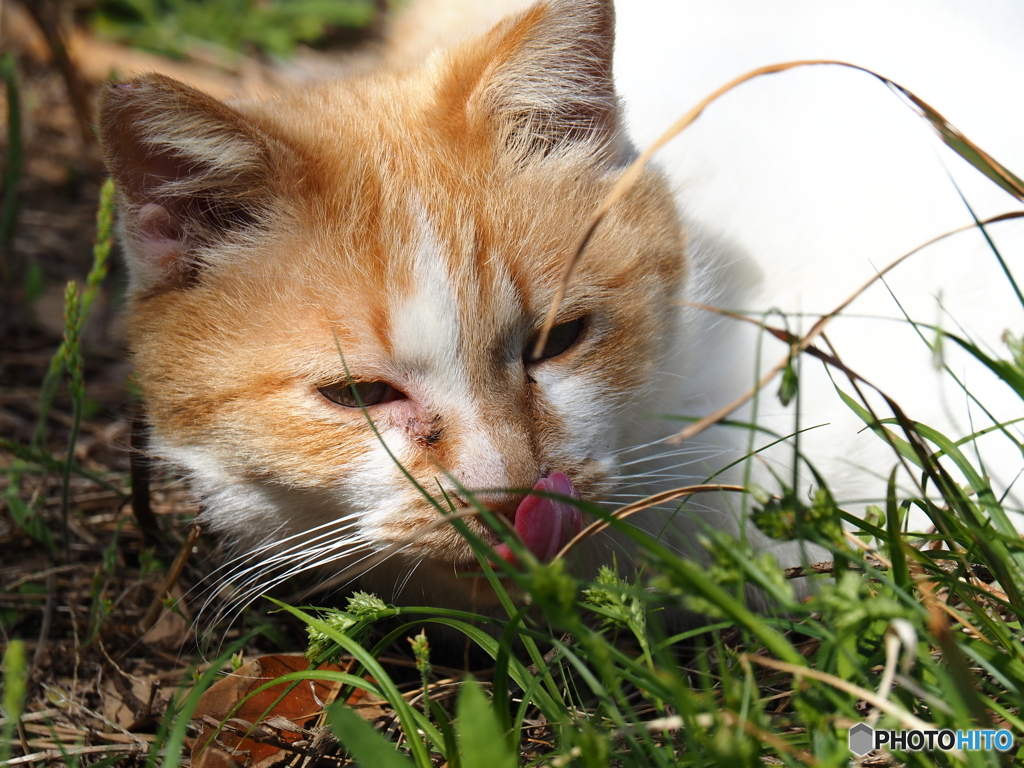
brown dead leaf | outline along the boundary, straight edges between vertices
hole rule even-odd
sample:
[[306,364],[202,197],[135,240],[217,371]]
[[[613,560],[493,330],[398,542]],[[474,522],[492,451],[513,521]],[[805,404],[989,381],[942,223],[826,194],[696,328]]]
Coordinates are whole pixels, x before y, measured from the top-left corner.
[[174,610],[164,610],[156,622],[141,638],[142,642],[151,647],[172,651],[176,651],[188,640],[192,638],[192,630],[191,617],[183,598],[183,592],[179,585],[175,585],[170,592],[170,596],[174,601]]
[[158,689],[157,681],[134,678],[128,680],[112,676],[103,680],[102,693],[102,713],[108,720],[128,730],[137,728],[140,720],[144,719]]
[[[283,682],[253,696],[239,706],[243,699],[261,686],[291,672],[308,670],[309,662],[302,654],[283,654],[262,657],[246,663],[235,672],[217,682],[200,697],[194,716],[201,728],[201,733],[192,746],[192,763],[195,768],[265,768],[280,763],[294,753],[301,753],[318,740],[320,717],[325,707],[334,701],[342,685],[331,681],[304,680],[297,683]],[[349,671],[351,664],[344,668],[334,665],[322,665],[318,671]],[[350,701],[360,699],[360,691]]]

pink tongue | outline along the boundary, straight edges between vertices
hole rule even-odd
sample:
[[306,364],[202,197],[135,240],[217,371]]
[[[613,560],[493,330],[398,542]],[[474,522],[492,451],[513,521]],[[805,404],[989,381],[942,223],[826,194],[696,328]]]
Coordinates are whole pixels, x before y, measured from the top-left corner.
[[[529,551],[542,562],[549,562],[582,528],[582,515],[577,507],[565,501],[529,495],[519,505],[515,513],[514,528]],[[567,476],[559,472],[555,472],[539,480],[533,490],[557,494],[574,499],[579,499],[578,493]],[[517,559],[507,544],[502,543],[495,546],[495,550],[500,557],[508,562],[515,564]]]

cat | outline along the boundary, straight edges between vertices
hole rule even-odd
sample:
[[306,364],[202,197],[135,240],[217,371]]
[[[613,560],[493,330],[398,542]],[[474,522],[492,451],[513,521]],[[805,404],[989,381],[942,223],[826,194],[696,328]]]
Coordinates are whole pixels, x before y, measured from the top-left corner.
[[[464,7],[465,29],[430,30],[442,17],[414,6],[402,26],[378,71],[336,82],[309,84],[265,98],[224,102],[154,74],[110,85],[101,98],[100,135],[106,162],[119,190],[120,237],[129,268],[128,342],[146,402],[153,454],[183,469],[203,504],[202,518],[237,554],[222,574],[249,600],[286,575],[310,571],[351,581],[396,602],[497,611],[472,548],[441,511],[472,512],[474,499],[509,522],[529,550],[544,561],[565,547],[586,522],[571,504],[528,491],[612,505],[705,477],[742,452],[745,439],[723,429],[677,448],[663,441],[680,425],[649,417],[667,412],[700,415],[724,394],[750,386],[751,333],[694,305],[770,307],[780,282],[733,243],[684,208],[680,214],[677,165],[650,166],[597,229],[570,283],[545,347],[535,356],[533,348],[583,226],[636,154],[611,70],[617,22],[608,0],[554,0],[537,4],[501,4],[512,16],[478,19]],[[665,531],[667,510],[650,510],[629,520],[694,555],[693,528],[677,520]],[[587,538],[571,553],[581,574],[610,561],[621,544],[604,535]],[[518,559],[490,525],[472,514],[463,519],[473,534],[496,547],[495,559]],[[731,505],[713,499],[690,506],[700,517],[726,524]],[[832,454],[851,457],[829,432]],[[843,440],[863,440],[847,422]]]
[[[128,319],[132,355],[145,399],[155,454],[185,469],[204,506],[203,519],[252,562],[286,572],[310,568],[344,570],[391,544],[402,548],[360,576],[360,583],[389,599],[486,608],[494,599],[472,576],[478,560],[462,536],[449,525],[431,527],[442,515],[404,475],[458,510],[469,509],[466,488],[493,512],[514,518],[526,491],[545,481],[563,493],[597,501],[612,491],[618,452],[630,443],[630,409],[646,397],[657,362],[669,353],[677,292],[685,270],[683,233],[663,178],[648,171],[598,234],[572,282],[546,346],[536,359],[531,352],[579,229],[633,153],[621,129],[611,75],[612,17],[607,3],[579,3],[535,10],[425,68],[297,89],[267,101],[222,103],[167,78],[150,76],[111,85],[101,101],[100,132],[106,159],[119,191],[121,237],[130,272]],[[520,528],[559,549],[580,529],[579,516],[548,502],[534,516],[555,519]],[[471,531],[494,544],[496,533],[476,518],[465,520]],[[249,587],[265,588],[267,575],[257,570]]]

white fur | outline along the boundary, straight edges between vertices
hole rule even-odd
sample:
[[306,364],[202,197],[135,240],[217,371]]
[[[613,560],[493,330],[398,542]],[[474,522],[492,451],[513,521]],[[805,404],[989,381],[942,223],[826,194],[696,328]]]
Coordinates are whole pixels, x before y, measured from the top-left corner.
[[[931,238],[973,221],[949,178],[953,177],[980,218],[1022,207],[938,141],[931,128],[877,80],[864,73],[835,67],[814,67],[763,77],[725,95],[655,159],[674,183],[691,238],[692,274],[686,299],[759,314],[774,308],[789,313],[791,331],[805,330],[893,260]],[[1007,0],[955,3],[948,0],[784,0],[767,4],[753,0],[624,0],[617,5],[615,75],[630,137],[643,149],[704,96],[744,72],[764,65],[803,59],[841,59],[876,70],[923,98],[1012,172],[1024,173],[1024,103],[1014,95],[1024,79],[1024,6]],[[974,230],[927,249],[885,277],[894,295],[879,281],[826,330],[841,359],[904,406],[908,415],[959,437],[990,423],[947,375],[933,371],[930,352],[901,314],[971,337],[990,355],[1007,358],[1002,331],[1024,332],[1024,312],[982,236]],[[763,344],[762,372],[786,355],[786,347],[735,321],[714,319],[689,310],[680,333],[680,347],[660,381],[666,388],[650,402],[649,413],[679,412],[698,417],[734,399],[757,380],[752,364],[757,346]],[[816,426],[800,443],[832,481],[838,497],[850,503],[878,498],[894,458],[840,401],[820,364],[804,358],[800,427]],[[1020,399],[947,340],[944,359],[1001,421],[1020,416]],[[978,440],[999,493],[1021,470],[1021,452],[998,433]],[[1024,284],[1024,223],[994,224],[990,229],[1015,277]],[[784,434],[798,427],[794,412],[777,403],[774,382],[758,404],[760,423]],[[713,430],[701,437],[731,461],[744,449],[745,435]],[[461,7],[483,30],[511,9],[505,4]],[[475,26],[463,18],[459,32],[467,35]],[[851,384],[839,373],[836,381],[849,393]],[[420,29],[419,38],[427,45],[432,31]]]
[[460,326],[463,298],[456,289],[449,258],[422,204],[414,200],[412,206],[417,214],[419,245],[415,252],[413,274],[416,292],[402,299],[392,313],[391,334],[397,362],[411,371],[418,384],[412,393],[415,398],[422,391],[430,400],[425,405],[430,412],[458,417],[463,444],[473,449],[462,451],[466,461],[451,469],[462,482],[478,489],[507,487],[509,483],[502,452],[495,444],[481,417],[481,406],[472,393]]
[[622,420],[608,412],[606,403],[611,399],[603,382],[596,377],[588,378],[576,371],[549,371],[540,366],[533,374],[545,397],[557,410],[571,431],[565,443],[560,448],[568,456],[595,458],[607,471],[612,468],[612,452],[619,443]]
[[396,304],[391,317],[391,336],[397,360],[418,374],[426,375],[442,373],[449,382],[449,387],[431,387],[431,391],[442,397],[451,396],[453,407],[465,407],[469,396],[468,374],[460,354],[461,338],[459,323],[459,298],[453,284],[450,268],[435,229],[422,206],[414,203],[413,207],[417,214],[419,242],[413,257],[414,293],[408,296],[395,292]]
[[[972,221],[947,175],[953,176],[981,218],[1022,207],[937,141],[931,129],[880,83],[860,72],[819,67],[774,75],[744,85],[715,104],[657,159],[677,183],[680,203],[691,228],[704,236],[694,260],[718,270],[723,286],[717,304],[757,311],[827,313],[895,258],[935,236]],[[812,58],[842,59],[869,67],[911,89],[1012,171],[1024,170],[1024,105],[1009,95],[1024,78],[1024,13],[1018,4],[994,1],[970,4],[916,1],[815,3],[798,0],[768,4],[730,0],[715,4],[647,0],[619,4],[616,68],[630,132],[642,147],[713,88],[749,69],[774,62]],[[844,362],[903,404],[909,416],[961,435],[988,422],[947,377],[932,375],[928,350],[902,318],[897,303],[880,282],[846,311],[851,315],[875,315],[895,320],[841,318],[826,331]],[[886,277],[896,297],[913,319],[974,336],[999,357],[1009,356],[999,337],[1003,330],[1024,331],[1024,313],[979,233],[971,232],[920,253]],[[838,399],[820,364],[805,358],[802,426],[829,424],[804,436],[801,446],[820,462],[842,499],[876,498],[885,486],[870,474],[886,474],[895,460],[871,434],[856,434],[861,425]],[[686,366],[690,393],[710,393],[709,405],[720,406],[752,384],[753,371],[737,377],[736,363],[752,360],[758,331],[736,325],[708,346],[697,339]],[[1021,401],[947,341],[948,362],[1000,419],[1015,418]],[[998,486],[1004,488],[1021,468],[1020,453],[997,435],[981,440]],[[1009,223],[990,227],[1017,279],[1024,280],[1024,225]],[[794,428],[792,408],[785,412],[774,398],[774,383],[760,407],[768,425],[786,433]],[[765,341],[765,368],[786,354],[783,345]],[[791,321],[793,331],[806,330],[816,318]],[[851,385],[839,374],[836,378],[848,393]]]
[[402,462],[410,448],[406,440],[392,441],[385,431],[382,435],[384,442],[375,439],[369,442],[359,458],[345,470],[347,479],[339,502],[359,521],[359,527],[368,541],[374,542],[377,547],[391,543],[384,540],[380,533],[387,525],[390,520],[407,510],[411,498],[416,501],[414,493],[395,462],[395,458]]

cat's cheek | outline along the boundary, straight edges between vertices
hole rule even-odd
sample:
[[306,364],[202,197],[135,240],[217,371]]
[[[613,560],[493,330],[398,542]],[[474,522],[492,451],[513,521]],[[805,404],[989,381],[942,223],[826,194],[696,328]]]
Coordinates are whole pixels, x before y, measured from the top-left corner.
[[[398,546],[394,556],[401,559],[429,560],[448,564],[452,568],[476,562],[471,547],[453,527],[444,523],[439,507],[448,508],[439,486],[443,486],[449,498],[459,498],[460,489],[452,485],[444,470],[407,437],[401,429],[382,430],[379,437],[365,443],[360,457],[346,468],[345,477],[339,488],[344,506],[354,511],[361,537],[379,549]],[[464,521],[477,535],[486,540],[494,540],[493,534],[477,519],[469,518]],[[387,572],[394,564],[382,564],[380,568]],[[407,477],[406,472],[416,479],[419,488]]]
[[619,430],[615,415],[618,410],[616,393],[598,378],[539,371],[534,374],[539,388],[545,400],[556,413],[564,429],[567,440],[558,448],[571,456],[591,456],[609,451],[614,444]]
[[556,371],[536,371],[538,410],[551,425],[548,429],[549,437],[542,443],[545,465],[550,471],[563,472],[570,477],[583,499],[596,502],[609,491],[608,479],[615,471],[614,450],[622,432],[623,409],[618,407],[608,386],[599,376],[581,376],[577,371],[568,376]]
[[[407,442],[403,453],[402,439],[394,440],[383,434],[385,442],[369,446],[357,463],[352,467],[345,481],[346,506],[358,511],[358,528],[362,538],[373,543],[378,550],[396,546],[393,562],[386,561],[377,567],[386,573],[407,558],[453,562],[471,557],[468,546],[458,533],[448,525],[438,525],[441,514],[408,479],[396,461],[408,469],[415,461]],[[422,476],[417,479],[426,492],[441,496],[434,482],[428,488],[429,477]]]
[[265,546],[269,538],[286,536],[308,528],[307,521],[297,525],[288,508],[271,497],[266,488],[233,475],[213,450],[207,450],[191,445],[180,445],[155,435],[152,447],[154,454],[186,470],[192,487],[201,500],[203,511],[200,519],[214,531],[225,536],[229,545],[243,551]]
[[364,442],[360,456],[346,467],[344,476],[340,486],[342,504],[357,514],[359,527],[370,540],[379,541],[378,532],[397,511],[408,505],[408,483],[395,460],[401,462],[403,453],[401,441],[389,440],[387,434],[382,434],[380,439],[374,436]]

